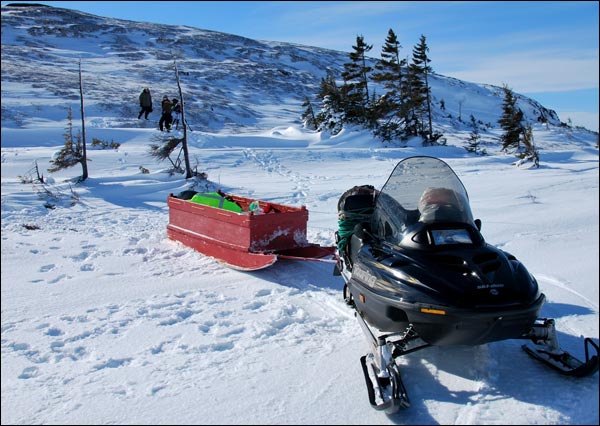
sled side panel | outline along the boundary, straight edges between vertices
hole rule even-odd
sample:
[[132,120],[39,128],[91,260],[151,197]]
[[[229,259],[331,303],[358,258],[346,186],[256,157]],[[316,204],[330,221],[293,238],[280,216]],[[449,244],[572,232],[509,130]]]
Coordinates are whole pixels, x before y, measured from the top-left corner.
[[170,239],[178,241],[189,247],[190,247],[201,253],[214,258],[232,268],[245,271],[251,271],[266,268],[276,262],[278,256],[271,254],[260,254],[250,253],[242,249],[238,246],[227,244],[190,231],[169,224],[167,227],[167,234]]

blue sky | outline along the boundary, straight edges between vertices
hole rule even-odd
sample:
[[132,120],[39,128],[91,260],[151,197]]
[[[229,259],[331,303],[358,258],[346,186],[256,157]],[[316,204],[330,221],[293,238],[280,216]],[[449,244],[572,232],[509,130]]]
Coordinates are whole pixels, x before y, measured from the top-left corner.
[[393,29],[402,45],[404,54],[409,56],[422,34],[426,37],[432,67],[436,73],[471,82],[501,85],[506,84],[516,92],[529,96],[557,112],[562,120],[598,131],[599,77],[599,1],[541,1],[464,2],[318,1],[168,1],[35,1],[43,4],[74,9],[107,17],[176,25],[184,25],[233,34],[259,40],[290,42],[350,52],[358,35],[364,36],[365,42],[374,46],[369,55],[378,58],[389,28]]

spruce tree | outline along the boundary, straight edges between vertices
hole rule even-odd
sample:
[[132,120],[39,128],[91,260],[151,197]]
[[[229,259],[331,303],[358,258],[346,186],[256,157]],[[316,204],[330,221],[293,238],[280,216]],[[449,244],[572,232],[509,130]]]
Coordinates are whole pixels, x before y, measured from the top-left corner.
[[432,68],[428,65],[431,61],[429,58],[427,53],[429,49],[426,43],[426,39],[424,35],[421,35],[419,43],[413,49],[413,55],[412,62],[413,72],[416,78],[422,82],[422,86],[418,89],[423,100],[423,104],[428,116],[428,139],[432,140],[433,136],[431,110],[431,97],[430,93],[429,80],[428,76],[433,72]]
[[400,59],[399,49],[402,47],[393,30],[389,28],[388,35],[382,48],[381,58],[375,66],[376,71],[371,75],[371,79],[376,82],[381,83],[387,92],[382,96],[384,113],[392,112],[399,117],[404,117],[402,91],[404,78],[402,68],[406,66],[406,59]]
[[345,83],[342,89],[342,93],[344,101],[344,108],[347,121],[352,122],[363,123],[367,122],[369,99],[370,101],[368,86],[368,76],[372,69],[371,67],[367,65],[366,53],[372,49],[372,45],[365,44],[363,36],[357,36],[356,43],[353,47],[353,52],[349,53],[350,62],[344,64],[344,70],[342,73]]
[[502,115],[498,122],[504,132],[500,137],[502,144],[502,150],[505,151],[512,147],[519,149],[520,136],[523,132],[523,127],[521,123],[523,116],[523,112],[516,107],[517,99],[511,89],[505,84],[502,89],[504,93],[504,98],[502,106]]
[[481,138],[481,134],[480,136],[479,129],[475,117],[471,114],[470,118],[471,122],[472,131],[468,140],[469,144],[465,149],[470,152],[482,155],[487,155],[486,150],[480,148]]
[[531,161],[536,169],[539,167],[539,153],[535,146],[533,135],[532,125],[528,124],[523,128],[522,137],[524,152],[519,155],[524,161]]
[[330,72],[326,77],[322,78],[318,95],[317,96],[321,101],[321,109],[316,115],[317,131],[327,131],[336,134],[341,130],[345,121],[344,106],[343,96],[335,81],[335,78]]
[[52,173],[74,166],[77,164],[81,163],[83,156],[80,132],[74,138],[73,131],[73,121],[72,109],[69,105],[67,113],[67,126],[63,135],[65,142],[63,147],[55,154],[54,158],[48,161],[53,165],[47,169]]
[[417,68],[413,62],[408,66],[403,93],[405,94],[404,103],[406,110],[406,115],[405,126],[407,134],[415,136],[421,134],[423,127],[421,117],[424,111],[425,100],[424,93],[424,86],[420,76],[418,66]]
[[306,97],[302,105],[305,109],[302,115],[302,119],[305,127],[311,130],[315,130],[318,128],[318,124],[311,101],[310,101],[309,97]]

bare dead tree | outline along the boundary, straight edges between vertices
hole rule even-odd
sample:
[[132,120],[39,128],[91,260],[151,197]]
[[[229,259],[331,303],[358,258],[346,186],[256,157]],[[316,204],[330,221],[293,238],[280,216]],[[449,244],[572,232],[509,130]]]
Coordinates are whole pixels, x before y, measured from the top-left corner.
[[85,181],[88,177],[87,159],[86,142],[85,122],[84,113],[84,101],[83,90],[82,77],[81,58],[79,61],[79,78],[80,100],[81,115],[82,125],[82,157],[81,161],[82,169],[82,174],[81,181]]
[[182,148],[184,156],[185,167],[186,173],[186,179],[192,178],[192,174],[189,157],[187,141],[187,124],[185,118],[185,104],[183,96],[179,77],[179,73],[177,65],[174,59],[174,67],[179,94],[181,109],[181,118],[183,126],[183,131]]
[[51,173],[71,167],[77,164],[81,164],[82,168],[82,176],[78,178],[79,182],[85,181],[88,177],[85,130],[84,103],[81,64],[81,60],[79,60],[79,81],[80,99],[82,126],[82,131],[79,132],[77,136],[73,137],[72,118],[71,106],[68,107],[68,123],[65,135],[65,144],[57,154],[50,162],[53,165],[48,169]]

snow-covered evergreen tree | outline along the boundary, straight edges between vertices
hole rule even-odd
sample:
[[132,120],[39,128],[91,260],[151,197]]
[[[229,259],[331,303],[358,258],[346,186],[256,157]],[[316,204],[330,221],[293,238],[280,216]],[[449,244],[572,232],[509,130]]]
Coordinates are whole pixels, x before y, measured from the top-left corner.
[[349,55],[350,61],[344,64],[344,69],[342,76],[345,82],[341,89],[343,95],[345,116],[348,122],[361,123],[366,123],[368,114],[369,102],[368,77],[372,69],[367,63],[367,59],[366,54],[372,49],[372,45],[366,44],[362,35],[357,37],[356,45],[352,46],[353,50]]
[[426,37],[422,34],[419,42],[413,49],[413,54],[411,67],[414,79],[420,81],[419,87],[413,89],[412,94],[416,97],[413,101],[417,105],[421,105],[427,113],[428,125],[427,132],[427,136],[430,141],[433,137],[432,121],[431,112],[431,96],[428,76],[433,72],[432,68],[428,65],[431,61],[428,56],[429,49],[426,43]]
[[505,84],[502,88],[504,92],[504,98],[502,106],[502,115],[498,122],[503,130],[504,132],[500,138],[502,142],[502,150],[507,150],[512,147],[519,148],[520,137],[523,131],[523,126],[521,122],[523,118],[523,113],[516,105],[517,99],[512,90]]
[[382,48],[381,58],[375,66],[376,71],[370,76],[374,82],[381,83],[386,92],[382,95],[379,101],[381,105],[380,109],[383,116],[392,114],[399,118],[404,118],[406,113],[403,108],[404,102],[402,91],[404,78],[402,68],[406,66],[406,59],[400,59],[400,55],[399,51],[402,46],[393,30],[389,28],[388,35]]

